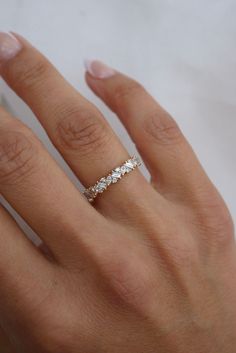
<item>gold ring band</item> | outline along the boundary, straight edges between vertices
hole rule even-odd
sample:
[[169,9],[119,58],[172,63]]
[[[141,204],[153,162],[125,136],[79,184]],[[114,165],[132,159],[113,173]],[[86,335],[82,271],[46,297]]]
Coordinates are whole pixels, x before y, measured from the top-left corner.
[[140,157],[134,156],[129,159],[125,161],[122,165],[117,167],[111,171],[108,175],[99,179],[94,185],[89,187],[85,189],[83,193],[89,202],[93,202],[94,200],[98,195],[98,194],[102,194],[109,186],[118,182],[124,175],[129,173],[135,169],[137,167],[141,165]]

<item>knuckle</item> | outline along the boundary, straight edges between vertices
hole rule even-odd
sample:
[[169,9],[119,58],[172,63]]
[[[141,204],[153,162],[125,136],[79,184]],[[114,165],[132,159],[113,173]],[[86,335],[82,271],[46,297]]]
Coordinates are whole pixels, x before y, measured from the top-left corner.
[[197,247],[194,245],[190,243],[192,243],[192,239],[188,239],[188,243],[184,241],[176,243],[174,242],[168,246],[167,255],[171,260],[170,260],[173,265],[174,263],[175,270],[179,268],[182,273],[183,268],[191,268],[195,265],[194,264],[198,262],[198,254]]
[[11,184],[23,177],[31,171],[34,165],[33,160],[34,152],[35,150],[33,144],[29,138],[22,132],[18,131],[14,131],[10,132],[1,132],[0,135],[0,184]]
[[179,143],[183,140],[183,136],[181,131],[174,119],[166,112],[160,108],[156,108],[153,112],[149,113],[144,119],[144,124],[143,128],[148,137],[153,139],[155,143],[162,145],[170,145]]
[[98,149],[100,150],[104,148],[107,144],[109,140],[110,135],[108,127],[104,121],[97,116],[96,117],[97,112],[94,113],[87,110],[82,110],[79,108],[69,108],[64,113],[65,118],[60,119],[56,129],[56,135],[55,139],[58,146],[63,149],[75,151],[79,151],[80,157],[85,157],[93,152]]
[[41,58],[39,59],[38,59],[34,62],[28,61],[24,63],[24,65],[21,63],[16,62],[13,67],[9,67],[9,75],[13,77],[12,78],[11,82],[13,82],[14,89],[18,89],[16,88],[23,86],[30,89],[31,88],[43,82],[46,76],[48,76],[49,68],[49,64],[46,59],[42,58]]
[[139,259],[128,260],[127,258],[120,261],[116,261],[114,256],[114,258],[110,260],[108,264],[106,264],[105,275],[109,278],[111,286],[115,294],[119,299],[120,301],[132,306],[139,310],[142,310],[146,303],[150,302],[152,295],[154,287],[154,280],[149,267],[147,271],[147,267],[144,262]]
[[140,93],[145,91],[142,85],[136,81],[132,80],[127,81],[129,82],[118,84],[115,88],[113,94],[115,105],[119,105],[122,102],[128,99],[130,99],[131,96],[135,95],[139,95]]
[[[169,267],[169,271],[176,270],[181,270],[182,272],[183,267],[188,268],[192,267],[198,260],[199,255],[197,246],[194,237],[189,234],[188,233],[188,237],[183,236],[183,230],[188,231],[185,223],[181,222],[176,222],[171,225],[169,225],[168,230],[159,230],[157,235],[157,227],[149,237],[150,237],[148,245],[152,247],[154,251],[152,251],[154,257],[159,259],[161,265]],[[175,237],[172,235],[175,234]]]

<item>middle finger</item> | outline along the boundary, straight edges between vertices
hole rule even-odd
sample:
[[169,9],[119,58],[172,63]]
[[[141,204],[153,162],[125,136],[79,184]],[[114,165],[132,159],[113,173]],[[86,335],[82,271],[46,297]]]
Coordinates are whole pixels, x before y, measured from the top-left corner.
[[43,147],[32,131],[11,116],[0,107],[0,192],[17,212],[18,212],[47,245],[51,250],[55,257],[64,257],[64,248],[69,246],[68,237],[73,241],[73,234],[77,234],[73,230],[80,229],[88,231],[92,222],[98,222],[99,214],[92,208],[88,206],[86,201],[77,191],[75,187]]

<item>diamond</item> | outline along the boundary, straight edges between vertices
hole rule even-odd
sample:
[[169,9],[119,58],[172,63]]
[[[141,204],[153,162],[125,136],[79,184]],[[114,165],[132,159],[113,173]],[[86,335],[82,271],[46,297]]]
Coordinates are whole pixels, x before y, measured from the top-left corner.
[[95,187],[95,189],[98,193],[102,193],[106,188],[107,187],[106,180],[107,179],[104,178],[100,179],[100,180]]
[[136,166],[134,167],[139,166],[141,165],[141,163],[140,159],[136,156],[135,155],[132,159],[132,162],[133,166]]
[[124,166],[125,166],[127,171],[129,172],[130,171],[134,168],[133,164],[131,160],[129,160],[125,162]]
[[120,171],[121,169],[121,174],[124,175],[127,171],[126,167],[124,166],[125,165],[121,166]]
[[86,198],[87,198],[89,202],[93,201],[94,197],[95,197],[95,193],[93,188],[92,187],[87,189],[84,191],[84,194]]
[[108,176],[107,176],[106,180],[106,184],[109,186],[112,182],[112,176],[110,175]]
[[120,179],[121,177],[121,171],[119,170],[120,171],[113,170],[112,173],[112,178]]

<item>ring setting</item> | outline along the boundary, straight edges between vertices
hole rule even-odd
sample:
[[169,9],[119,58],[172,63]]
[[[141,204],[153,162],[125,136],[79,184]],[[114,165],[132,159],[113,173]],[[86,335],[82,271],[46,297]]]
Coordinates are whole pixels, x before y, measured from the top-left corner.
[[102,194],[107,188],[113,184],[117,183],[124,175],[129,173],[141,165],[141,161],[139,157],[135,156],[132,156],[132,157],[125,161],[122,165],[117,167],[111,171],[108,175],[101,178],[92,186],[88,187],[90,188],[85,189],[83,193],[89,202],[93,202],[94,200],[98,195],[98,194]]

